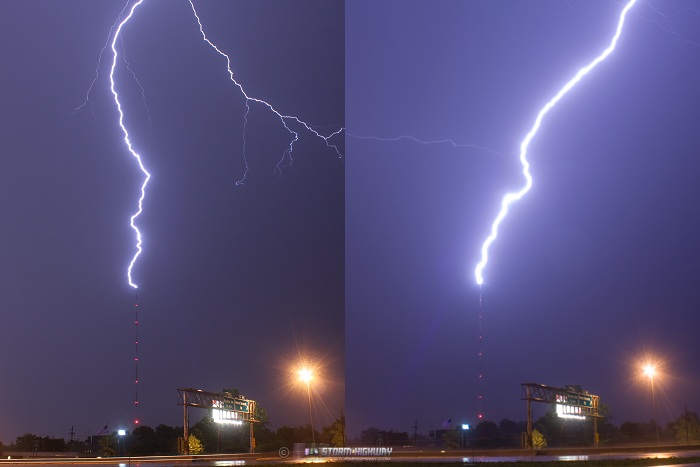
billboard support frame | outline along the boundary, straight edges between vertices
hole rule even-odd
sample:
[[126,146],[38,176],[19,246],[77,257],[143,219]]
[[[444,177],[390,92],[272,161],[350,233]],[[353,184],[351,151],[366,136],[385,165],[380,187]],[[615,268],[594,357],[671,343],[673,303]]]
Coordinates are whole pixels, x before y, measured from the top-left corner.
[[523,394],[522,400],[525,400],[527,404],[527,430],[525,438],[525,448],[534,449],[532,438],[533,427],[532,426],[532,402],[540,402],[550,404],[559,404],[577,408],[576,412],[581,414],[582,417],[591,417],[593,420],[593,448],[599,447],[599,437],[597,429],[597,424],[598,418],[603,418],[599,413],[600,397],[586,392],[576,392],[573,387],[559,388],[536,383],[521,383]]

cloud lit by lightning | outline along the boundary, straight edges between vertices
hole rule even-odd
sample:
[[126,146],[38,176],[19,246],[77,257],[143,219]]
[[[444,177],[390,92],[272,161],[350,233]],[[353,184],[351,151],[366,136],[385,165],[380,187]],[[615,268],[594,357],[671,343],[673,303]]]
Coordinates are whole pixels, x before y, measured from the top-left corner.
[[[134,230],[136,239],[136,251],[128,265],[127,276],[129,285],[134,288],[138,287],[132,276],[132,271],[142,251],[142,234],[137,225],[136,220],[142,214],[147,186],[151,176],[145,165],[142,157],[133,146],[128,130],[124,122],[124,114],[115,78],[115,71],[119,63],[123,63],[141,91],[142,99],[148,115],[148,124],[151,125],[151,117],[146,102],[146,93],[126,58],[121,36],[124,27],[134,15],[135,11],[145,0],[138,0],[131,4],[131,0],[127,0],[119,15],[110,30],[105,45],[101,50],[94,78],[90,84],[84,102],[73,110],[73,114],[86,107],[92,112],[92,103],[90,96],[99,77],[99,72],[104,52],[109,47],[112,54],[112,59],[109,73],[110,87],[119,116],[118,120],[123,136],[123,140],[128,151],[135,160],[143,176],[137,210],[130,218],[130,226]],[[294,145],[300,138],[300,132],[309,132],[314,137],[319,138],[340,158],[344,157],[335,140],[345,131],[343,127],[326,134],[295,116],[282,113],[274,108],[269,102],[249,95],[235,78],[230,57],[212,42],[207,37],[200,17],[192,0],[188,0],[202,38],[209,46],[226,60],[226,69],[232,83],[238,88],[245,98],[245,111],[243,117],[243,131],[242,152],[245,169],[241,178],[235,184],[243,186],[249,169],[246,152],[247,148],[246,134],[252,104],[260,104],[276,115],[284,129],[290,136],[289,144],[283,152],[275,168],[275,172],[280,178],[284,168],[292,165],[294,160]]]
[[519,160],[522,166],[522,173],[525,179],[525,184],[519,191],[507,193],[502,199],[501,208],[492,225],[490,234],[483,243],[481,250],[481,259],[474,270],[475,278],[478,285],[482,285],[484,281],[483,271],[489,259],[488,254],[489,247],[497,238],[499,226],[507,215],[511,204],[519,200],[530,191],[533,181],[529,168],[530,164],[527,158],[527,152],[530,142],[536,134],[545,115],[585,76],[613,52],[621,35],[628,11],[633,7],[637,0],[630,0],[621,11],[616,31],[608,47],[590,63],[578,71],[575,76],[562,87],[550,101],[546,103],[539,112],[533,126],[521,143]]

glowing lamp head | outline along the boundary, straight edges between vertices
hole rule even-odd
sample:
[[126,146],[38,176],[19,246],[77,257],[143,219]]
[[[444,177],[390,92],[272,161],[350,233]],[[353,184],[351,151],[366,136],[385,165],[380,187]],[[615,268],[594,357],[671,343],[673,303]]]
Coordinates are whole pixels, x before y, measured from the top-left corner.
[[301,381],[303,381],[308,384],[313,378],[312,371],[307,368],[303,368],[297,371]]
[[656,371],[655,366],[650,364],[646,364],[643,368],[643,372],[645,376],[649,377],[651,380],[655,375]]

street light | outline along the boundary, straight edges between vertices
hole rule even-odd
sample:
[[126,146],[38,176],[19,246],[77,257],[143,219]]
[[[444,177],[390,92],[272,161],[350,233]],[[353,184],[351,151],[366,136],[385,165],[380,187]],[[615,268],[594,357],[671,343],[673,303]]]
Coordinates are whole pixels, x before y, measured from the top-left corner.
[[122,453],[122,439],[126,434],[126,430],[122,429],[117,430],[118,438],[117,437],[118,444],[118,456],[121,457]]
[[656,366],[652,364],[648,363],[643,366],[643,371],[644,375],[648,377],[650,382],[651,388],[653,408],[653,413],[656,432],[657,441],[657,445],[660,445],[659,429],[658,428],[657,411],[655,398],[654,377],[656,374]]
[[465,423],[464,422],[461,426],[460,437],[460,448],[465,450],[466,446],[466,435],[467,430],[470,430],[470,425]]
[[312,443],[315,444],[315,434],[313,424],[312,405],[310,389],[310,381],[314,378],[311,370],[305,367],[304,367],[297,371],[300,379],[300,380],[306,383],[307,391],[309,406],[309,410],[311,426],[312,438]]

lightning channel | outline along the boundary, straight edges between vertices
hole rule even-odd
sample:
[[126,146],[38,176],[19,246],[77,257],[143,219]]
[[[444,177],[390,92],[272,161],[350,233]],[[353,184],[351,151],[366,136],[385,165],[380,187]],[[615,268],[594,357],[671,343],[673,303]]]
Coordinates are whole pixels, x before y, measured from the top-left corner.
[[607,48],[587,65],[579,70],[572,79],[567,82],[540,110],[532,127],[521,142],[519,159],[522,166],[522,173],[525,179],[525,184],[519,191],[507,193],[501,200],[501,209],[492,224],[490,233],[484,242],[481,249],[481,259],[474,271],[476,282],[480,287],[484,282],[483,271],[487,264],[489,248],[498,236],[498,229],[508,213],[511,205],[520,199],[532,189],[533,180],[530,170],[530,164],[527,157],[528,148],[531,141],[537,133],[546,114],[578,83],[599,64],[605,60],[615,49],[622,32],[627,14],[638,0],[630,0],[624,7],[620,14],[615,34]]
[[70,115],[74,115],[80,110],[89,106],[90,111],[94,119],[97,120],[93,110],[93,104],[90,98],[93,88],[100,75],[100,69],[103,55],[105,51],[109,46],[111,37],[113,32],[122,18],[129,4],[129,0],[127,0],[119,15],[110,29],[105,43],[100,51],[94,77],[91,82],[86,93],[85,100],[77,107],[72,111]]
[[[136,210],[130,218],[130,225],[136,236],[135,252],[128,265],[127,276],[129,285],[134,288],[138,288],[132,274],[135,265],[143,250],[143,241],[142,234],[137,225],[137,220],[142,213],[146,190],[151,175],[146,168],[140,154],[135,150],[128,130],[124,122],[124,113],[115,78],[115,72],[119,61],[123,62],[126,68],[140,89],[142,99],[148,118],[149,134],[152,128],[151,117],[146,100],[145,90],[126,57],[126,51],[123,44],[121,32],[144,0],[127,0],[109,31],[106,41],[100,52],[94,76],[88,88],[84,101],[70,113],[73,115],[82,109],[87,108],[95,118],[91,95],[99,77],[105,52],[109,47],[112,54],[111,65],[109,71],[110,89],[119,115],[118,122],[123,135],[123,140],[131,156],[135,159],[144,178],[141,187]],[[249,119],[253,104],[263,105],[277,116],[281,124],[290,136],[290,141],[273,170],[281,179],[284,168],[292,165],[294,161],[294,145],[300,138],[300,131],[307,131],[321,140],[340,158],[344,157],[335,138],[346,130],[342,126],[331,132],[321,130],[295,116],[282,113],[276,109],[268,102],[248,94],[243,87],[235,78],[230,57],[208,38],[204,30],[201,18],[195,7],[193,0],[188,0],[199,29],[202,38],[213,50],[226,59],[226,67],[230,80],[240,91],[245,99],[245,111],[243,117],[243,157],[245,168],[241,179],[236,181],[236,185],[244,185],[249,169],[247,150],[246,133],[250,123]]]
[[151,176],[144,166],[141,156],[135,150],[130,139],[129,133],[124,123],[124,114],[117,90],[115,84],[114,73],[116,68],[119,55],[117,48],[117,41],[119,40],[121,31],[123,27],[132,17],[136,9],[144,0],[139,0],[130,7],[129,14],[117,25],[111,43],[112,56],[113,56],[109,75],[110,83],[110,88],[119,114],[119,118],[118,122],[123,134],[124,142],[129,152],[136,161],[144,177],[140,190],[140,196],[138,200],[138,210],[130,217],[130,225],[136,235],[136,252],[132,258],[127,269],[127,276],[129,285],[135,289],[139,288],[132,278],[132,270],[135,263],[142,252],[142,235],[136,224],[136,220],[143,211],[143,203],[146,191],[146,187]]
[[136,83],[140,90],[143,103],[146,113],[148,121],[149,131],[149,136],[152,132],[152,120],[149,108],[148,107],[145,90],[138,78],[135,72],[132,70],[130,62],[126,59],[126,50],[123,44],[123,40],[121,40],[122,54],[122,59],[127,69],[130,73],[135,83]]
[[[269,103],[261,99],[253,97],[246,93],[242,85],[236,80],[232,69],[230,57],[211,41],[207,36],[204,30],[201,19],[194,5],[193,0],[189,0],[190,6],[197,21],[202,38],[208,45],[226,60],[227,71],[231,81],[240,91],[246,100],[246,111],[244,123],[244,130],[248,122],[247,118],[250,108],[249,103],[254,102],[265,106],[277,116],[285,130],[289,132],[291,139],[289,145],[283,153],[281,158],[277,164],[275,170],[281,177],[283,168],[292,165],[293,159],[294,144],[299,140],[299,133],[290,127],[290,122],[295,122],[303,127],[317,137],[323,140],[328,148],[332,149],[340,159],[343,156],[337,145],[331,142],[331,139],[343,132],[344,127],[327,135],[323,135],[309,124],[303,121],[296,116],[283,114],[277,110]],[[248,169],[248,165],[246,160],[246,170],[242,178],[235,183],[240,186],[245,183],[245,178]],[[245,130],[243,136],[243,143],[245,148]]]
[[423,140],[411,135],[402,135],[394,137],[365,136],[346,133],[348,137],[360,140],[372,140],[384,142],[390,142],[409,141],[417,144],[426,145],[449,145],[457,149],[468,149],[486,152],[495,156],[505,156],[501,153],[488,147],[487,147],[474,144],[458,143],[453,140],[448,138],[436,140]]
[[665,13],[658,8],[654,7],[651,2],[647,2],[646,4],[648,8],[654,14],[660,18],[658,19],[649,18],[637,10],[637,15],[642,19],[655,25],[662,31],[674,37],[679,44],[687,44],[697,48],[700,47],[700,43],[699,43],[688,38],[676,30],[671,24],[672,18],[679,15],[693,13],[696,15],[700,15],[700,10],[692,8],[684,8],[671,13]]

